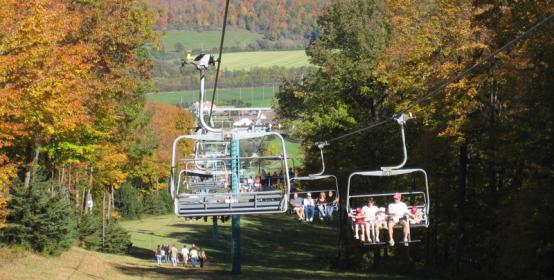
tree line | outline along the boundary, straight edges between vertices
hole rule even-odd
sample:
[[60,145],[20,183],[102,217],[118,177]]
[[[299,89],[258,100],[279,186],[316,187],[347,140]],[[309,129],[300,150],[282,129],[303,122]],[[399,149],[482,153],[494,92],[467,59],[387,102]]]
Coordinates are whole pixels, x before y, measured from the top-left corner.
[[[276,0],[256,1],[249,0],[245,1],[231,2],[229,6],[228,25],[258,33],[263,34],[265,38],[271,41],[282,39],[303,40],[317,35],[318,31],[315,20],[329,1],[325,0],[303,0],[291,1]],[[159,11],[155,24],[156,29],[161,30],[169,29],[188,30],[210,30],[222,28],[225,4],[220,1],[213,0],[201,1],[188,0],[184,1],[168,0],[148,0],[149,5]]]
[[[436,95],[423,102],[415,102],[462,71],[468,68],[554,12],[553,1],[521,1],[517,2],[489,1],[466,2],[436,1],[373,1],[351,0],[335,2],[329,6],[318,21],[321,36],[306,49],[310,59],[319,68],[302,82],[286,81],[277,96],[277,110],[280,118],[290,127],[296,127],[294,134],[307,143],[330,139],[391,117],[394,113],[409,108],[418,118],[408,124],[407,133],[409,156],[408,166],[425,168],[430,176],[431,206],[430,227],[423,231],[415,231],[411,233],[423,241],[421,246],[399,247],[362,248],[353,240],[347,227],[343,227],[339,265],[352,267],[360,263],[373,269],[411,270],[418,266],[442,278],[550,279],[552,274],[553,237],[546,228],[552,219],[553,177],[552,121],[553,117],[554,61],[553,49],[554,21],[550,21],[504,51],[499,53],[468,74],[452,82]],[[326,168],[346,179],[350,172],[362,170],[377,170],[382,166],[401,161],[399,126],[391,121],[386,124],[352,135],[347,139],[335,142],[326,149]],[[306,170],[318,170],[318,149],[307,146]],[[364,181],[352,187],[359,193],[375,191]],[[394,191],[395,186],[382,186],[382,191]],[[404,181],[401,186],[410,186],[412,181]],[[341,195],[346,191],[343,180]]]
[[[8,244],[22,244],[38,251],[55,254],[70,245],[74,238],[85,240],[102,238],[101,246],[94,242],[89,246],[112,252],[111,247],[125,247],[129,236],[117,225],[116,218],[121,215],[116,206],[117,189],[125,183],[141,189],[141,197],[146,201],[156,200],[163,204],[164,198],[157,194],[165,188],[169,171],[168,160],[172,140],[192,126],[193,120],[191,115],[173,106],[145,103],[145,94],[154,88],[151,82],[152,62],[147,48],[158,43],[157,34],[153,31],[154,14],[143,1],[86,1],[52,0],[25,1],[7,0],[0,9],[0,240]],[[88,196],[94,198],[94,211],[87,211]],[[179,147],[184,153],[191,150],[190,143]],[[51,236],[59,230],[59,236]]]

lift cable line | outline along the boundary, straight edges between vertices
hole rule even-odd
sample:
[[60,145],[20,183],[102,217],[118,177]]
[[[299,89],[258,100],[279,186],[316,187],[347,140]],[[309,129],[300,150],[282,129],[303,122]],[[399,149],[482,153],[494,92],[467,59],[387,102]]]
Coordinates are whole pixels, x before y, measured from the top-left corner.
[[[373,128],[382,125],[390,120],[394,120],[398,116],[412,109],[416,106],[426,101],[430,98],[437,94],[450,84],[456,82],[464,76],[471,73],[474,70],[492,59],[499,53],[507,49],[514,44],[535,31],[540,27],[554,18],[554,14],[551,14],[543,19],[527,30],[491,53],[486,58],[482,59],[470,67],[460,72],[455,76],[420,98],[405,108],[396,113],[390,117],[380,121],[374,122],[367,126],[359,129],[334,138],[324,141],[319,141],[329,143],[334,142],[353,135]],[[310,143],[316,145],[320,142]]]
[[[209,120],[213,119],[212,118],[213,104],[214,104],[216,92],[217,88],[221,62],[222,58],[222,54],[226,29],[228,12],[229,4],[229,0],[226,0],[226,2],[224,14],[224,18],[221,36],[219,50],[219,54],[217,60],[218,64],[217,65],[216,75],[215,77],[213,93],[210,107]],[[201,106],[203,106],[202,103]]]

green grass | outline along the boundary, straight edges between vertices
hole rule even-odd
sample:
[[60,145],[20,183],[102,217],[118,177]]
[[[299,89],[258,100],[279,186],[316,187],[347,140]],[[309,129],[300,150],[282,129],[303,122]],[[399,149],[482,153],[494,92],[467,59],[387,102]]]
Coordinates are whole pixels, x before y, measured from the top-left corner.
[[304,50],[291,50],[287,51],[268,51],[246,52],[224,53],[221,65],[222,69],[231,70],[246,70],[255,67],[270,67],[274,66],[289,67],[295,67],[310,66],[308,58]]
[[[0,279],[163,279],[238,279],[231,275],[231,222],[218,223],[217,243],[212,241],[212,221],[187,220],[170,215],[146,217],[140,220],[120,221],[121,225],[130,232],[133,245],[129,255],[115,255],[89,251],[75,247],[57,257],[46,257],[15,248],[0,247]],[[382,274],[331,269],[330,264],[337,255],[338,224],[317,223],[307,224],[297,222],[293,216],[285,214],[268,214],[241,217],[241,261],[242,273],[239,279],[406,279],[410,278],[392,273]],[[160,268],[155,265],[154,250],[155,246],[162,243],[178,245],[179,250],[184,243],[189,246],[194,243],[206,249],[209,260],[204,269],[179,266],[175,268],[165,262]]]
[[[273,86],[258,87],[236,88],[226,88],[218,89],[216,95],[216,105],[219,104],[221,100],[230,100],[234,99],[243,101],[250,104],[255,107],[270,107],[272,104],[274,94],[278,89],[278,85]],[[186,91],[151,93],[146,96],[147,100],[170,104],[190,103],[197,102],[199,93],[198,90],[188,90]],[[213,88],[206,91],[206,100],[211,100],[212,96]]]
[[[207,31],[199,32],[195,31],[173,30],[168,30],[162,37],[162,42],[166,51],[174,51],[176,42],[180,42],[187,50],[198,49],[208,49],[219,48],[221,33],[221,31]],[[226,30],[226,37],[224,43],[224,47],[245,47],[249,44],[255,42],[263,37],[261,34],[256,33],[245,30],[236,29],[238,30]]]
[[[269,214],[267,215],[243,216],[240,221],[242,278],[250,279],[373,279],[405,279],[395,275],[378,275],[348,271],[335,271],[329,268],[331,261],[337,254],[337,243],[338,233],[337,224],[302,224],[297,222],[293,216],[285,214]],[[134,221],[125,221],[121,223],[131,234],[133,245],[137,252],[148,252],[145,256],[153,262],[152,251],[156,245],[163,243],[177,245],[180,250],[185,243],[188,247],[193,243],[206,249],[209,261],[201,275],[196,269],[196,274],[191,275],[205,279],[231,279],[229,272],[231,268],[231,222],[222,223],[218,220],[218,233],[215,243],[212,237],[212,223],[211,218],[205,223],[203,219],[197,220],[187,220],[170,215],[164,216],[150,217]]]

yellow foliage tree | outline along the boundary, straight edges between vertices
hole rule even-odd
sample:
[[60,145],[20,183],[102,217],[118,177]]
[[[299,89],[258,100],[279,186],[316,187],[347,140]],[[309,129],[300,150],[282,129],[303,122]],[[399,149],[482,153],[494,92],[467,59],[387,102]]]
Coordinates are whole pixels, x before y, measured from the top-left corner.
[[[475,25],[473,19],[481,11],[468,2],[436,1],[408,1],[388,0],[387,18],[392,30],[389,40],[389,45],[373,74],[387,89],[386,103],[394,105],[396,111],[406,108],[435,88],[465,69],[490,52],[486,42],[488,35],[480,27]],[[483,77],[466,76],[444,88],[445,93],[429,102],[416,106],[413,110],[426,119],[428,124],[437,125],[441,135],[462,136],[461,127],[469,113],[483,106],[477,98],[477,91]],[[436,119],[449,121],[442,122]]]

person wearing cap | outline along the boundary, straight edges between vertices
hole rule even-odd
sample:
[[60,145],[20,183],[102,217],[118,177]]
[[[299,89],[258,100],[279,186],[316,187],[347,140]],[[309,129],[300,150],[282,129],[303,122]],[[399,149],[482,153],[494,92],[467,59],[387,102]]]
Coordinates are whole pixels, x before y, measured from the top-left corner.
[[315,205],[315,202],[311,196],[311,192],[310,194],[308,191],[307,196],[304,200],[303,205],[304,203],[304,210],[306,222],[311,222],[313,221]]
[[393,237],[393,230],[395,225],[398,224],[402,225],[404,236],[404,245],[408,246],[409,225],[407,221],[406,216],[413,216],[408,209],[407,205],[401,201],[402,196],[398,192],[393,195],[394,202],[388,205],[388,213],[389,219],[388,223],[389,245],[393,247],[395,243]]

